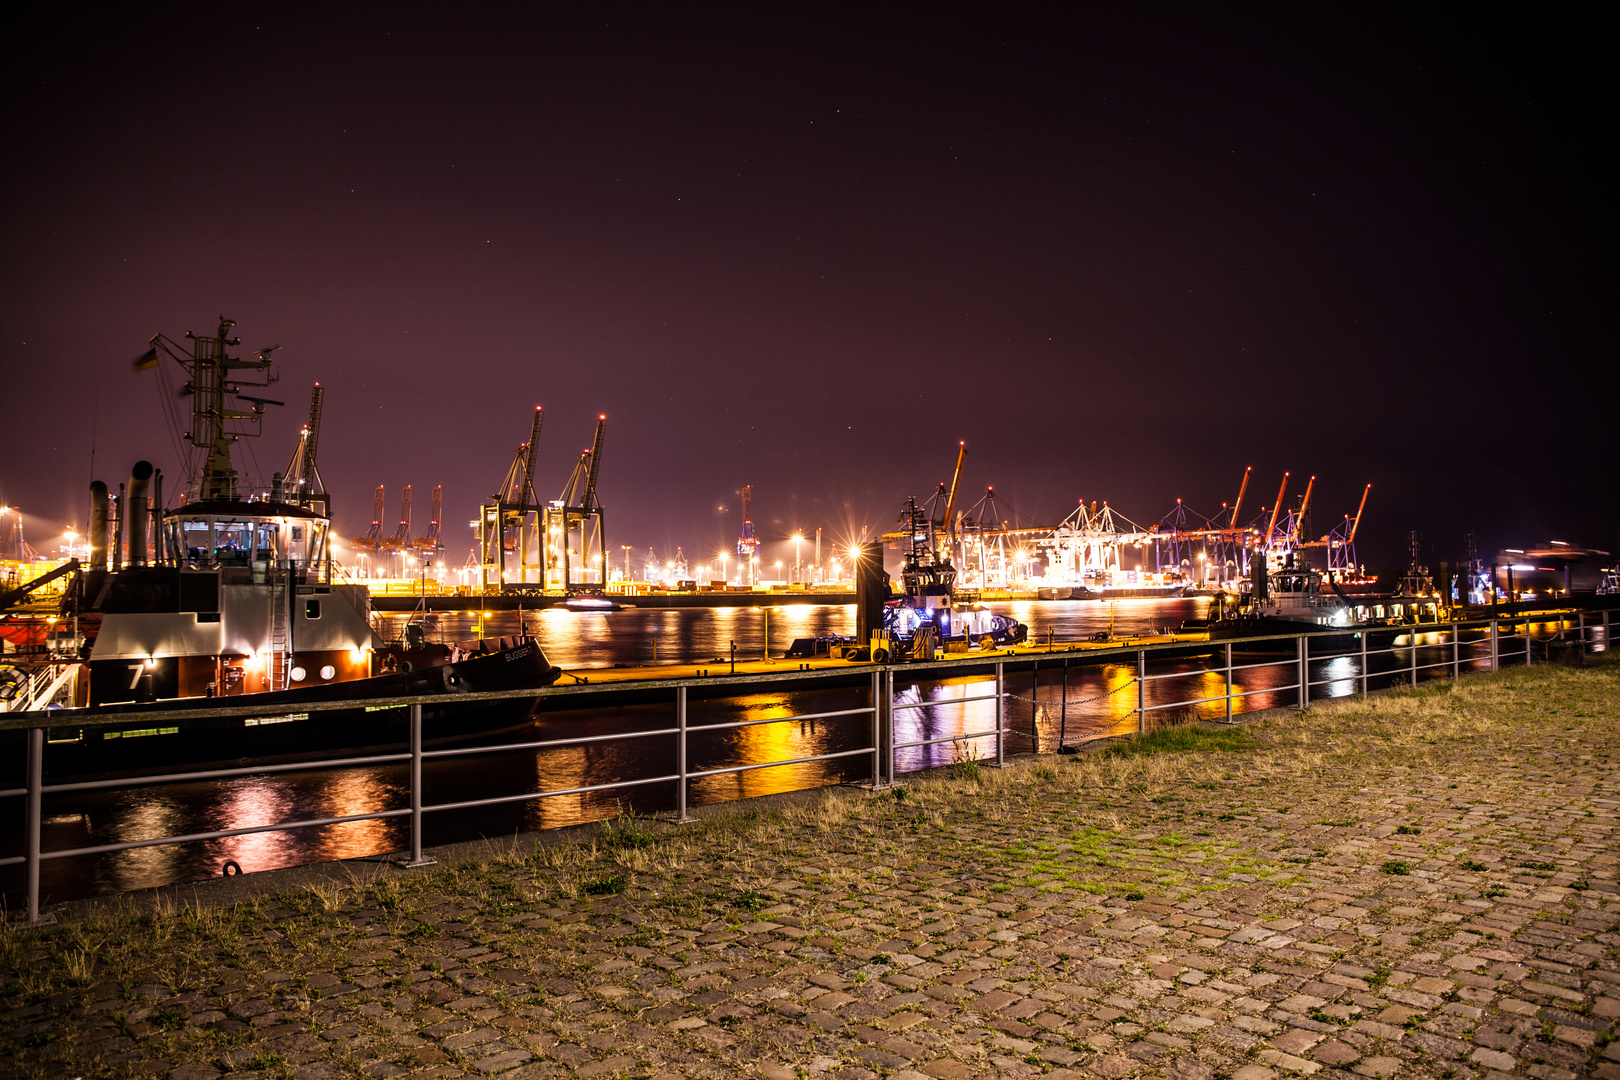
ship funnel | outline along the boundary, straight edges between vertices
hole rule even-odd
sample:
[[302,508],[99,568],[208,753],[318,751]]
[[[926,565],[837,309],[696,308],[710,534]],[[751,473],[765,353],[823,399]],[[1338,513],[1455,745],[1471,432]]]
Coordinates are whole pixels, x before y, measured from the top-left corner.
[[108,567],[108,531],[109,525],[108,486],[100,480],[90,483],[90,511],[89,520],[90,570],[105,571]]
[[143,567],[147,565],[147,539],[149,511],[148,485],[155,470],[149,462],[143,460],[137,462],[132,468],[126,499],[125,517],[127,521],[128,565]]

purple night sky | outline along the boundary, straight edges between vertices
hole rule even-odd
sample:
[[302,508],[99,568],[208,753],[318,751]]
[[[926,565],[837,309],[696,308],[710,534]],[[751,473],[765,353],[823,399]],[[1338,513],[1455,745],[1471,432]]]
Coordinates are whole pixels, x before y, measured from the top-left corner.
[[1313,531],[1323,533],[1374,484],[1361,538],[1363,562],[1402,560],[1406,529],[1421,529],[1431,558],[1457,558],[1470,527],[1489,551],[1557,538],[1606,548],[1617,542],[1613,461],[1613,115],[1601,33],[1572,10],[1503,12],[1194,7],[1010,14],[999,7],[774,5],[266,6],[67,6],[11,25],[5,80],[2,498],[32,514],[30,540],[84,516],[91,470],[115,487],[142,456],[179,478],[154,374],[130,369],[153,332],[211,331],[221,312],[237,320],[244,350],[279,343],[280,408],[238,468],[267,477],[290,456],[314,380],[328,387],[320,458],[343,536],[368,527],[374,486],[386,484],[390,533],[402,485],[414,484],[418,533],[435,483],[445,486],[448,562],[465,559],[477,505],[495,489],[542,403],[541,498],[557,496],[600,411],[609,418],[601,484],[610,542],[704,561],[736,541],[739,488],[751,483],[767,560],[794,530],[889,529],[906,494],[929,495],[967,440],[966,504],[991,484],[1018,522],[1054,524],[1084,496],[1150,524],[1176,500],[1213,514],[1255,466],[1246,507],[1269,505],[1287,468],[1294,499],[1314,472]]

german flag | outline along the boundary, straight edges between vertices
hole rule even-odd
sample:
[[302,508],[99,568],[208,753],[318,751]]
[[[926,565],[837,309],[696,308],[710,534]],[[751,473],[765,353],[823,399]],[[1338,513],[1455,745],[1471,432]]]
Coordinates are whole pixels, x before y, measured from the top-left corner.
[[138,372],[155,368],[159,365],[158,353],[155,346],[133,360],[133,370]]

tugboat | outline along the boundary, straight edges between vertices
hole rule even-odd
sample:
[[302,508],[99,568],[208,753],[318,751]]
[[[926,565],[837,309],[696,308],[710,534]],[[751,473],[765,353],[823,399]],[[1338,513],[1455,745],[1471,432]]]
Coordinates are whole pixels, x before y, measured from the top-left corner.
[[1021,642],[1028,637],[1028,628],[1014,619],[993,614],[981,604],[957,606],[954,601],[955,568],[949,560],[938,553],[934,541],[934,523],[911,497],[900,519],[908,532],[906,556],[901,572],[903,595],[886,604],[885,628],[900,650],[915,653],[918,636],[942,644],[961,642],[988,650]]
[[1182,625],[1183,631],[1208,631],[1211,640],[1275,634],[1294,634],[1310,630],[1332,629],[1361,630],[1380,624],[1359,618],[1358,609],[1322,573],[1310,567],[1296,565],[1294,554],[1289,552],[1282,568],[1268,572],[1265,555],[1258,553],[1251,564],[1251,577],[1243,582],[1231,611],[1218,601],[1217,616],[1209,620],[1189,620]]
[[[977,647],[986,651],[1020,643],[1028,638],[1028,627],[1012,618],[994,614],[983,604],[958,605],[955,600],[956,570],[949,560],[940,556],[933,541],[936,524],[911,496],[899,520],[909,533],[902,575],[903,594],[883,601],[882,629],[867,643],[845,635],[796,639],[785,655],[790,659],[806,659],[821,655],[867,657],[877,663],[908,659],[933,659],[935,649],[956,645],[962,649]],[[879,588],[887,594],[889,576],[881,571],[881,558],[875,545],[872,557],[878,564]]]
[[[127,767],[139,738],[137,758],[196,761],[396,744],[402,709],[293,712],[297,705],[439,694],[447,701],[423,709],[433,742],[451,740],[527,721],[528,701],[452,702],[464,693],[544,687],[561,676],[535,641],[523,638],[403,651],[386,648],[371,628],[368,590],[362,585],[334,580],[328,500],[315,460],[322,390],[315,386],[310,417],[286,474],[277,474],[268,491],[245,491],[231,462],[231,443],[260,434],[265,406],[282,404],[247,392],[274,384],[269,348],[246,360],[230,356],[232,320],[222,318],[216,336],[192,336],[190,351],[159,333],[136,367],[156,367],[162,351],[185,369],[194,412],[187,441],[203,455],[203,464],[176,509],[163,509],[162,474],[138,461],[116,498],[100,480],[91,484],[90,556],[64,611],[76,626],[82,663],[60,726],[52,728],[52,760],[70,768]],[[164,722],[162,712],[225,705],[264,705],[265,717]],[[131,724],[74,728],[76,710],[141,713]]]

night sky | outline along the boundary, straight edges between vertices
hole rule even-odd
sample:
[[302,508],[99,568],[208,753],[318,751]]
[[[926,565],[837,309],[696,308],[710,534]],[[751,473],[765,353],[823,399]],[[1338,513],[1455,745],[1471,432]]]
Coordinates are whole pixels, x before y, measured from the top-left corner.
[[1360,539],[1365,563],[1400,561],[1408,528],[1422,530],[1430,558],[1456,558],[1471,527],[1487,551],[1560,539],[1612,549],[1616,540],[1613,89],[1605,32],[1570,9],[1403,11],[1119,7],[1077,16],[1072,9],[685,5],[231,7],[171,4],[64,7],[10,26],[5,46],[0,497],[29,511],[32,543],[50,542],[39,522],[84,522],[90,472],[116,486],[138,457],[178,473],[155,374],[130,367],[153,332],[211,331],[221,312],[239,321],[244,350],[277,343],[283,400],[238,468],[267,477],[290,457],[313,380],[328,387],[320,460],[345,537],[369,526],[374,486],[386,484],[390,533],[402,484],[414,484],[420,533],[433,485],[445,486],[448,562],[465,559],[478,503],[494,491],[542,403],[541,498],[557,496],[600,411],[609,417],[601,483],[611,549],[683,546],[695,565],[735,543],[739,488],[751,483],[767,561],[794,530],[824,528],[829,541],[890,527],[906,494],[929,495],[967,440],[966,504],[994,483],[1006,517],[1053,525],[1083,496],[1152,523],[1181,499],[1212,514],[1255,466],[1246,506],[1270,505],[1283,470],[1318,476],[1312,516],[1320,534],[1374,485]]

